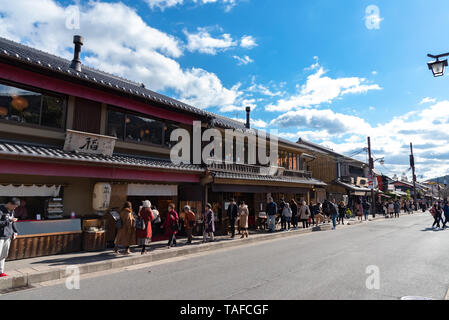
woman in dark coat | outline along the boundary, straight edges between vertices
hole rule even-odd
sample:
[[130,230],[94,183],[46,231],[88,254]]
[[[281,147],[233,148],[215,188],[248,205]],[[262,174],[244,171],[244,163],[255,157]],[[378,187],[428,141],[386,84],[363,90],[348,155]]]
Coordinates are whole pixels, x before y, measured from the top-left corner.
[[292,222],[293,228],[297,228],[298,226],[298,206],[294,199],[291,199],[290,203],[290,207],[292,211]]
[[167,216],[164,222],[160,228],[165,229],[165,233],[169,238],[168,244],[168,248],[171,248],[172,246],[176,246],[176,234],[178,233],[179,225],[179,216],[177,212],[175,210],[175,206],[172,202],[168,206],[168,211]]
[[341,201],[338,206],[338,211],[339,215],[338,220],[338,224],[340,224],[340,221],[344,226],[344,220],[346,213],[346,207],[344,201]]
[[144,221],[145,225],[145,229],[136,229],[137,240],[137,244],[142,247],[141,255],[146,254],[146,247],[150,246],[152,235],[152,228],[151,223],[154,219],[153,213],[151,209],[151,202],[147,200],[143,202],[143,206],[139,213],[139,217]]
[[213,243],[214,240],[215,225],[214,222],[214,213],[211,208],[212,208],[211,204],[207,203],[206,208],[204,219],[203,244],[207,241],[207,240],[208,235]]

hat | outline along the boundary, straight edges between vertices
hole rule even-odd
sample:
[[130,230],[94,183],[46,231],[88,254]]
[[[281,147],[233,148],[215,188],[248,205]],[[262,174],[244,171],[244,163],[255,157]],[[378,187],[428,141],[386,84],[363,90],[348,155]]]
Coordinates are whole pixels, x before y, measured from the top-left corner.
[[149,200],[145,200],[144,202],[143,200],[143,208],[151,208],[151,202]]

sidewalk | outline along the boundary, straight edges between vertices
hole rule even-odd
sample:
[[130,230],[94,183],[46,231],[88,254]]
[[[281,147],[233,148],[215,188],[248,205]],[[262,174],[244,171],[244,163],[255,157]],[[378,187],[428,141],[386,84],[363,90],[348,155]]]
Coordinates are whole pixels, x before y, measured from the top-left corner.
[[[167,249],[166,242],[156,242],[151,245],[152,251],[146,255],[141,255],[138,248],[129,256],[119,255],[115,255],[112,250],[108,250],[97,252],[82,252],[10,261],[6,263],[6,272],[10,277],[0,278],[0,293],[19,288],[26,287],[48,281],[63,279],[67,278],[66,271],[67,266],[77,266],[81,274],[85,274],[128,267],[129,266],[148,263],[196,253],[205,252],[223,248],[228,248],[245,245],[251,243],[271,240],[319,231],[326,231],[331,229],[332,223],[325,223],[317,227],[305,229],[299,229],[288,231],[277,231],[274,233],[269,233],[265,231],[256,231],[251,233],[249,238],[240,239],[238,235],[233,240],[228,236],[217,236],[214,242],[202,244],[202,237],[196,237],[195,242],[191,245],[185,245],[186,239],[181,239],[175,248]],[[352,218],[345,220],[345,226],[337,225],[337,229],[366,222]],[[384,219],[384,217],[379,215],[373,221]]]

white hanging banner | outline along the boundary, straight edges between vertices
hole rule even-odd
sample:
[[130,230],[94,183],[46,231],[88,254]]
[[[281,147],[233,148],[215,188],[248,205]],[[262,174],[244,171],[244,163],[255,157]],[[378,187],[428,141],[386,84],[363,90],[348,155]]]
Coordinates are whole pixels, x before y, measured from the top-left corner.
[[128,184],[128,196],[177,196],[178,192],[178,185],[159,185],[139,184]]
[[59,185],[0,185],[0,196],[5,197],[58,197],[60,190],[61,186]]

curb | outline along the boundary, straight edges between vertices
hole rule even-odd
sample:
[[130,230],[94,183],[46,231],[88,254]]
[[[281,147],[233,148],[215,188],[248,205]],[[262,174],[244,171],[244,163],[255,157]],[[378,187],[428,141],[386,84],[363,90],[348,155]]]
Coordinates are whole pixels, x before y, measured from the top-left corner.
[[[195,246],[169,249],[161,251],[154,251],[150,254],[142,256],[120,257],[112,260],[82,264],[78,265],[80,275],[110,270],[119,269],[135,265],[144,264],[197,253],[212,251],[217,249],[237,247],[253,243],[315,232],[311,229],[305,230],[296,230],[288,232],[281,232],[270,234],[253,235],[252,237],[245,239],[238,239],[227,242],[219,241]],[[0,294],[16,289],[31,287],[40,283],[57,280],[63,280],[72,275],[69,270],[68,273],[66,267],[51,267],[46,270],[33,272],[29,270],[25,270],[17,272],[23,274],[16,274],[9,277],[0,279]],[[322,229],[317,231],[326,231]]]

